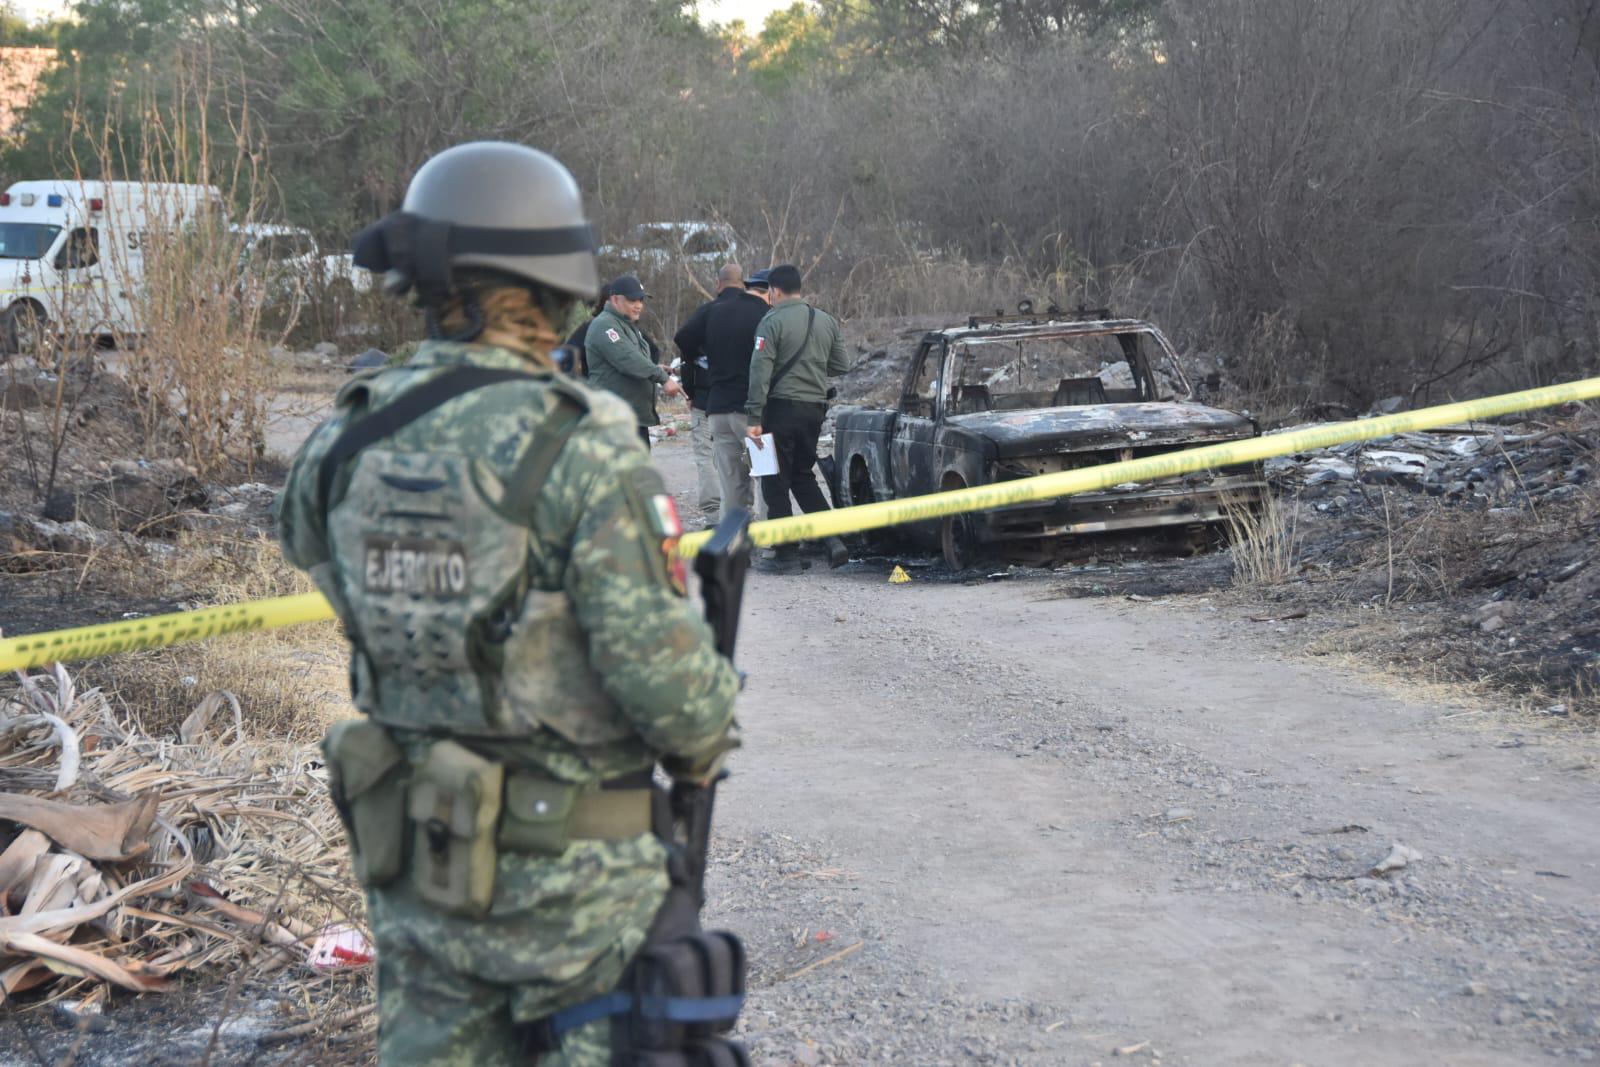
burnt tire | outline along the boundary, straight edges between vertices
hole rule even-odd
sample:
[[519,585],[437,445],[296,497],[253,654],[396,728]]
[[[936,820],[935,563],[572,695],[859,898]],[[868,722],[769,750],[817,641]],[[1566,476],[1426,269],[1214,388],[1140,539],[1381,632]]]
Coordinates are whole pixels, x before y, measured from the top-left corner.
[[987,556],[985,547],[979,539],[977,518],[969,512],[945,517],[941,520],[940,539],[943,558],[946,565],[952,571],[964,571],[981,563]]

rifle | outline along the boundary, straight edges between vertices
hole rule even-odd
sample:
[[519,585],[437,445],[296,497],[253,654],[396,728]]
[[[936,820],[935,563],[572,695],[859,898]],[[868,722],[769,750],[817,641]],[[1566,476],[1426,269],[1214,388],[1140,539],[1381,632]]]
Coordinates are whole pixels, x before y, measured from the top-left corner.
[[[706,620],[713,632],[717,651],[732,661],[745,582],[753,547],[748,535],[750,513],[736,508],[725,515],[695,558],[695,569],[700,579]],[[682,845],[688,883],[693,892],[697,910],[704,904],[704,882],[716,786],[728,773],[723,769],[704,785],[675,780],[669,793],[674,839]]]

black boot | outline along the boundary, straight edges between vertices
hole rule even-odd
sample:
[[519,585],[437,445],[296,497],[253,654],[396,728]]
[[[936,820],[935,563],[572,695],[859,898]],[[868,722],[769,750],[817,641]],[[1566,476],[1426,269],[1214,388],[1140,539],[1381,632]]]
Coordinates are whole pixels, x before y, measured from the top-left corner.
[[771,557],[757,561],[754,565],[754,569],[761,573],[772,574],[794,574],[800,569],[800,557],[798,546],[791,544],[775,546]]
[[849,561],[849,555],[848,548],[839,536],[831,536],[826,539],[825,544],[828,554],[828,560],[830,568],[837,569]]

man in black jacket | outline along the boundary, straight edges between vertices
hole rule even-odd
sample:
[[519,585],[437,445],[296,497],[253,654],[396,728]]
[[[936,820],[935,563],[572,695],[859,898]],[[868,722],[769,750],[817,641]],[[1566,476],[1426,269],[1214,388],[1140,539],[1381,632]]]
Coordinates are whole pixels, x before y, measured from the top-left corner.
[[724,507],[753,510],[754,497],[745,442],[748,423],[744,410],[748,391],[748,377],[756,327],[768,310],[766,272],[761,270],[742,283],[737,274],[721,288],[716,299],[706,306],[698,343],[706,358],[708,386],[705,402],[713,459]]
[[[684,390],[690,401],[691,417],[691,437],[697,472],[697,502],[707,528],[715,525],[720,519],[722,494],[713,460],[712,432],[706,408],[710,385],[708,357],[705,351],[705,323],[716,300],[701,304],[691,313],[673,337],[681,357],[680,376]],[[728,263],[719,270],[717,278],[719,300],[724,293],[737,293],[743,290],[742,268],[736,263]]]

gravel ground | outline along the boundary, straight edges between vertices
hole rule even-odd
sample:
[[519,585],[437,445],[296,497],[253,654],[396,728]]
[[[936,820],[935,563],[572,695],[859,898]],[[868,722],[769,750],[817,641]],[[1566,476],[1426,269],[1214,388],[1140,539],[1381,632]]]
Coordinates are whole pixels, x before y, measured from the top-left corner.
[[[839,571],[752,579],[741,646],[746,742],[721,801],[712,918],[744,933],[759,960],[746,1032],[758,1063],[1339,1064],[1590,1062],[1600,1051],[1600,843],[1591,830],[1600,800],[1595,746],[1589,734],[1444,690],[1420,691],[1342,663],[1303,658],[1303,623],[1261,621],[1260,605],[1217,592],[1214,574],[1185,587],[1174,564],[1152,564],[1106,589],[1092,568],[1066,575],[1016,570],[1003,579],[939,580],[925,567],[908,586],[885,585],[890,560],[862,560]],[[677,488],[690,481],[687,448],[670,442],[656,456]],[[796,976],[795,971],[859,941],[862,948]]]

